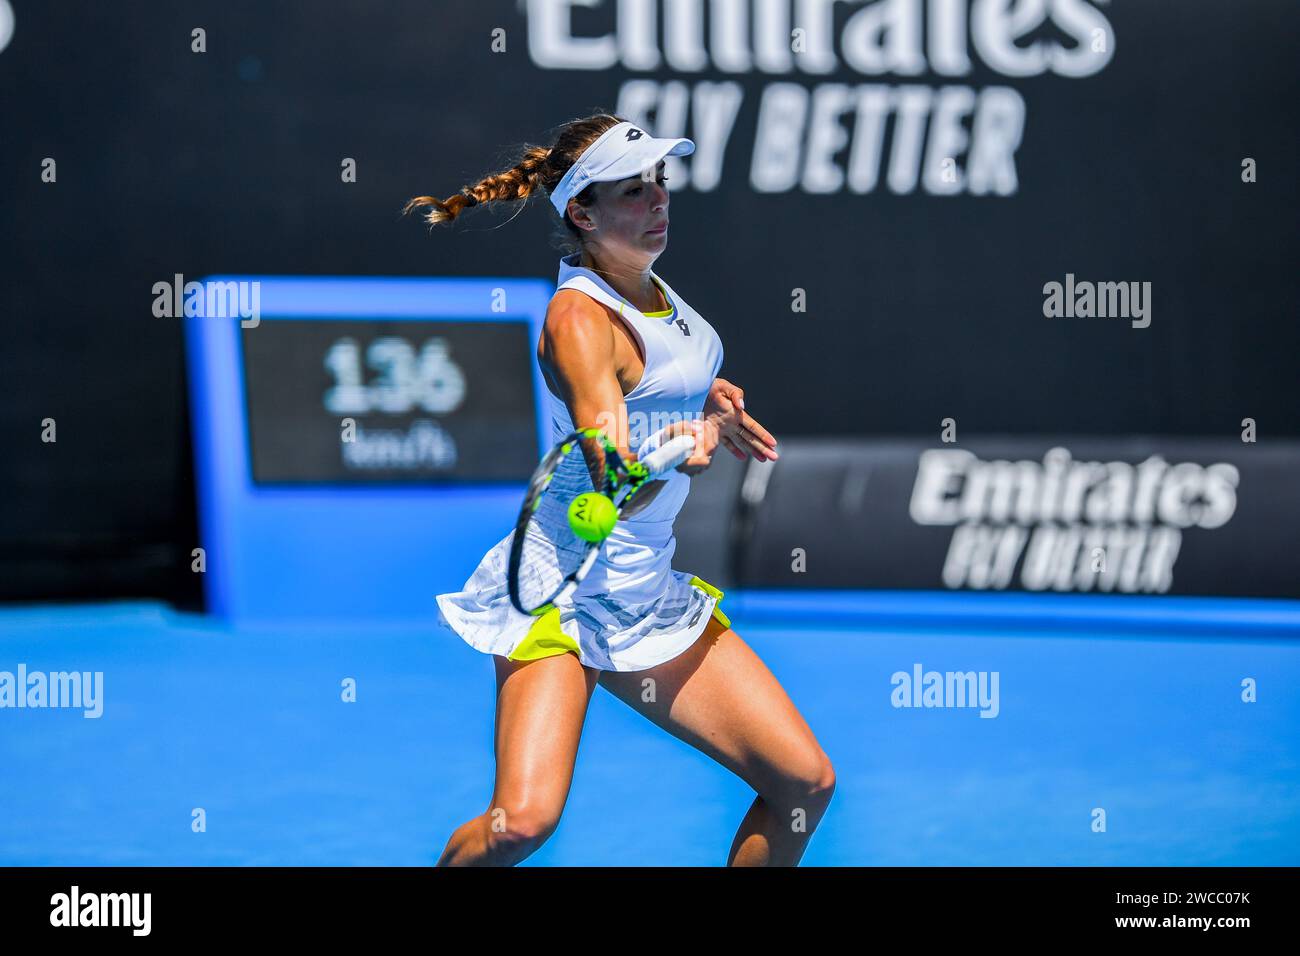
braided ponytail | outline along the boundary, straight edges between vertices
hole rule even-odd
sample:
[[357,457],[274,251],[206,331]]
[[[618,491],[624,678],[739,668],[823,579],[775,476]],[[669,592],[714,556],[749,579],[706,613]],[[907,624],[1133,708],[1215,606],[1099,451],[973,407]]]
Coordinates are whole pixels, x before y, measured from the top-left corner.
[[403,208],[404,215],[418,208],[427,207],[430,211],[423,217],[432,225],[453,221],[466,208],[493,202],[510,202],[527,199],[538,187],[540,170],[549,158],[551,150],[545,147],[534,146],[527,149],[522,158],[514,167],[486,177],[476,184],[463,187],[459,192],[441,200],[430,196],[415,197],[408,201]]
[[[455,220],[463,210],[480,204],[525,201],[532,195],[543,190],[549,194],[580,155],[604,132],[623,121],[621,117],[599,112],[592,116],[570,121],[563,126],[553,147],[527,146],[515,166],[484,178],[474,185],[468,185],[445,199],[423,196],[410,199],[403,208],[403,216],[419,208],[428,208],[423,218],[432,226]],[[580,205],[588,205],[595,194],[585,189],[576,199]],[[580,237],[580,232],[565,214],[564,221],[573,237]]]

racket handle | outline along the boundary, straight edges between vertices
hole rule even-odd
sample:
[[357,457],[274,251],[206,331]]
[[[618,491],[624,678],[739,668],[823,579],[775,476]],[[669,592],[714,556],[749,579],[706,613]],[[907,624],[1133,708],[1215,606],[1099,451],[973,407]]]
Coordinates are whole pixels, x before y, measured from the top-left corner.
[[691,456],[695,447],[695,437],[691,435],[679,435],[667,441],[640,461],[652,476],[660,474],[676,467]]

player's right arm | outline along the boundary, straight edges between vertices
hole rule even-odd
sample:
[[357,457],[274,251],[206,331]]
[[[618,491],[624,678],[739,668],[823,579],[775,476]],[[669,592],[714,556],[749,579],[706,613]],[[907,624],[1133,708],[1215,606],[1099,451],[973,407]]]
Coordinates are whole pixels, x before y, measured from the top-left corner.
[[[615,330],[601,307],[589,297],[574,290],[559,290],[549,305],[538,347],[538,360],[546,377],[565,404],[576,429],[591,427],[603,430],[627,461],[634,458],[627,446],[626,413],[618,374]],[[594,442],[587,447],[596,454],[588,460],[599,462],[599,470],[593,470],[593,485],[598,488],[603,487],[603,454]]]
[[[604,431],[626,462],[637,458],[629,447],[628,422],[619,373],[624,370],[619,363],[616,332],[603,307],[584,294],[575,290],[560,290],[550,302],[538,349],[538,359],[544,373],[566,405],[575,428],[594,427]],[[670,434],[694,433],[696,437],[696,451],[677,468],[687,474],[695,474],[707,467],[718,441],[717,428],[709,421],[677,423]],[[653,482],[639,493],[640,503],[633,506],[635,511],[644,508],[660,490],[661,482]],[[593,470],[593,484],[602,488],[603,454],[593,443],[588,448],[596,453],[588,459],[600,463]]]

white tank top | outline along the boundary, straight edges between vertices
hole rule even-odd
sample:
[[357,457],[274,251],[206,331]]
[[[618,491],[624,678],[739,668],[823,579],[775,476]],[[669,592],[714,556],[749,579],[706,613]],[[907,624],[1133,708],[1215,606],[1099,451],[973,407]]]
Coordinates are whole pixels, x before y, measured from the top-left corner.
[[[624,398],[628,413],[630,451],[635,452],[640,443],[665,425],[699,416],[723,361],[723,346],[712,326],[651,269],[650,273],[663,292],[671,308],[670,315],[657,317],[639,312],[593,270],[579,266],[581,252],[560,258],[557,289],[577,289],[610,308],[635,332],[646,362],[642,378]],[[668,522],[670,528],[688,493],[690,477],[673,469],[661,477],[668,483],[650,504],[627,520],[635,523]],[[553,443],[557,443],[574,430],[566,404],[549,391]]]

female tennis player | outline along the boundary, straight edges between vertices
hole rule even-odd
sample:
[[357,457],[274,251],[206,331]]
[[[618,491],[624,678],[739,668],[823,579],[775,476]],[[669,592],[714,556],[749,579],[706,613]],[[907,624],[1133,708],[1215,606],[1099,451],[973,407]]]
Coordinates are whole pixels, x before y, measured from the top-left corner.
[[[640,489],[634,513],[625,510],[578,589],[540,616],[521,614],[508,597],[507,560],[514,531],[489,551],[460,592],[437,596],[442,621],[476,649],[493,655],[496,672],[495,782],[489,808],[453,832],[437,865],[516,865],[553,833],[566,802],[587,706],[597,683],[656,724],[741,776],[757,793],[731,844],[728,866],[797,865],[835,790],[832,765],[802,716],[756,653],[734,632],[719,605],[723,592],[701,579],[669,567],[675,546],[672,526],[689,490],[690,476],[707,468],[719,443],[738,459],[776,460],[776,439],[745,411],[744,390],[717,376],[724,352],[713,327],[651,268],[666,247],[670,208],[663,159],[695,151],[690,139],[658,139],[620,117],[601,113],[564,124],[551,147],[529,146],[516,165],[442,200],[425,196],[408,201],[405,212],[426,206],[429,224],[453,221],[467,206],[523,200],[544,189],[577,249],[559,261],[558,288],[549,305],[536,353],[549,393],[555,443],[583,427],[601,428],[626,462],[672,436],[694,435],[691,457]],[[649,423],[669,423],[650,436]]]

